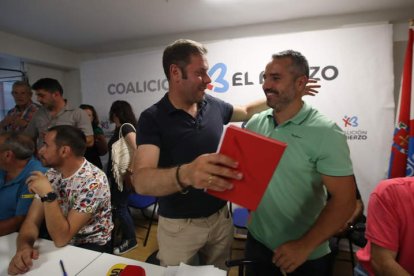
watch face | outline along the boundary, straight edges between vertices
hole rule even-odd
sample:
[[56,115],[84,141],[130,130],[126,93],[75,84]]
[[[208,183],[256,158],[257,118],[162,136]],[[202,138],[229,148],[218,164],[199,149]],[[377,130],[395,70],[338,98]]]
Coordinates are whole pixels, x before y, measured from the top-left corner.
[[54,201],[57,197],[57,194],[53,192],[50,192],[43,197],[41,199],[42,202],[50,202]]

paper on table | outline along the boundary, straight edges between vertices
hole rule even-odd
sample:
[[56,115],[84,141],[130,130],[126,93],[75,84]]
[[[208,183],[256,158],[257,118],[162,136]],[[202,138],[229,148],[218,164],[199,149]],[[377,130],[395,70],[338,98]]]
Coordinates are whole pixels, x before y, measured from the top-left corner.
[[243,179],[239,180],[233,180],[233,189],[221,192],[207,190],[208,193],[215,196],[232,202],[247,208],[250,210],[255,210],[260,202],[263,195],[274,172],[287,146],[287,144],[232,125],[226,129],[220,147],[219,152],[228,156],[239,162],[239,169],[243,174]]
[[193,266],[187,265],[181,262],[179,266],[168,266],[165,272],[164,276],[195,276],[193,275],[202,276],[226,276],[226,271],[218,269],[212,265],[198,266]]

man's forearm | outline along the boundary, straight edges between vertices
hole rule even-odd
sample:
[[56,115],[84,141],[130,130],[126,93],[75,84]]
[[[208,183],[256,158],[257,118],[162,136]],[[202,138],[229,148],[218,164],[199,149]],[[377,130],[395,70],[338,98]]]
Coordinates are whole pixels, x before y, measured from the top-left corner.
[[266,100],[262,99],[264,100],[260,100],[254,101],[244,106],[233,106],[233,114],[231,118],[232,123],[233,122],[237,122],[246,121],[248,120],[255,114],[265,110],[269,108],[266,103]]
[[52,202],[44,202],[43,204],[46,224],[49,234],[54,242],[56,246],[63,246],[67,244],[71,240],[72,236],[70,234],[70,226],[66,218],[63,214],[59,205],[59,204],[56,200]]
[[378,261],[373,260],[372,259],[371,264],[375,273],[375,275],[380,276],[410,276],[410,274],[395,261],[397,260],[388,259],[390,260],[382,260],[378,262]]
[[267,104],[265,99],[263,99],[261,100],[256,101],[249,103],[246,107],[246,108],[248,119],[249,119],[255,114],[263,111],[269,108],[269,107]]
[[138,169],[134,172],[133,181],[133,185],[136,192],[140,194],[146,195],[159,196],[163,196],[175,193],[181,190],[176,180],[177,167],[172,168],[165,169],[153,168],[144,168]]
[[331,237],[342,227],[352,214],[355,207],[355,198],[352,198],[346,201],[344,201],[338,198],[331,198],[327,203],[318,218],[314,225],[301,239],[303,242],[313,249],[320,245],[323,242],[327,240]]
[[38,238],[39,232],[38,226],[33,223],[29,222],[26,220],[23,224],[21,228],[18,236],[16,242],[16,251],[18,251],[22,250],[26,248],[33,248],[33,246],[37,238]]
[[350,219],[349,218],[349,222],[354,223],[363,213],[363,208],[364,210],[363,204],[361,200],[356,200],[356,207]]
[[398,254],[398,252],[381,246],[376,244],[375,242],[371,242],[371,265],[376,275],[383,276],[406,276],[411,275],[396,261]]

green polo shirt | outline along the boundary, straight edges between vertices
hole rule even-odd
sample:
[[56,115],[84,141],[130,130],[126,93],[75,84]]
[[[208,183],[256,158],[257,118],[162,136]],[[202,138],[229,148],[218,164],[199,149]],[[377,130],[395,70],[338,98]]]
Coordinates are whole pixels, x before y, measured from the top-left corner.
[[[353,174],[352,164],[350,158],[350,154],[345,135],[337,125],[308,104],[304,103],[303,107],[294,117],[278,126],[273,117],[273,110],[269,109],[256,115],[247,123],[246,128],[261,134],[284,142],[288,145],[282,158],[256,211],[252,213],[252,217],[248,229],[254,238],[273,250],[287,241],[299,239],[312,227],[326,203],[326,190],[322,182],[321,175],[338,176],[347,176]],[[316,259],[329,253],[328,242],[324,242],[311,253],[309,259]]]

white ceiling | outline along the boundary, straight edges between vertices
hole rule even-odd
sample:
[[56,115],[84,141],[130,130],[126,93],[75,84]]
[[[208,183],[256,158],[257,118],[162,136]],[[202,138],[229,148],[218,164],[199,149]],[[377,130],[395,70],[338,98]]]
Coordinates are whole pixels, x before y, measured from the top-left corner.
[[9,33],[24,37],[76,52],[93,52],[104,45],[114,45],[142,39],[154,38],[169,35],[211,30],[222,28],[254,24],[275,22],[306,18],[398,9],[409,9],[414,15],[414,0],[0,0],[0,30]]

